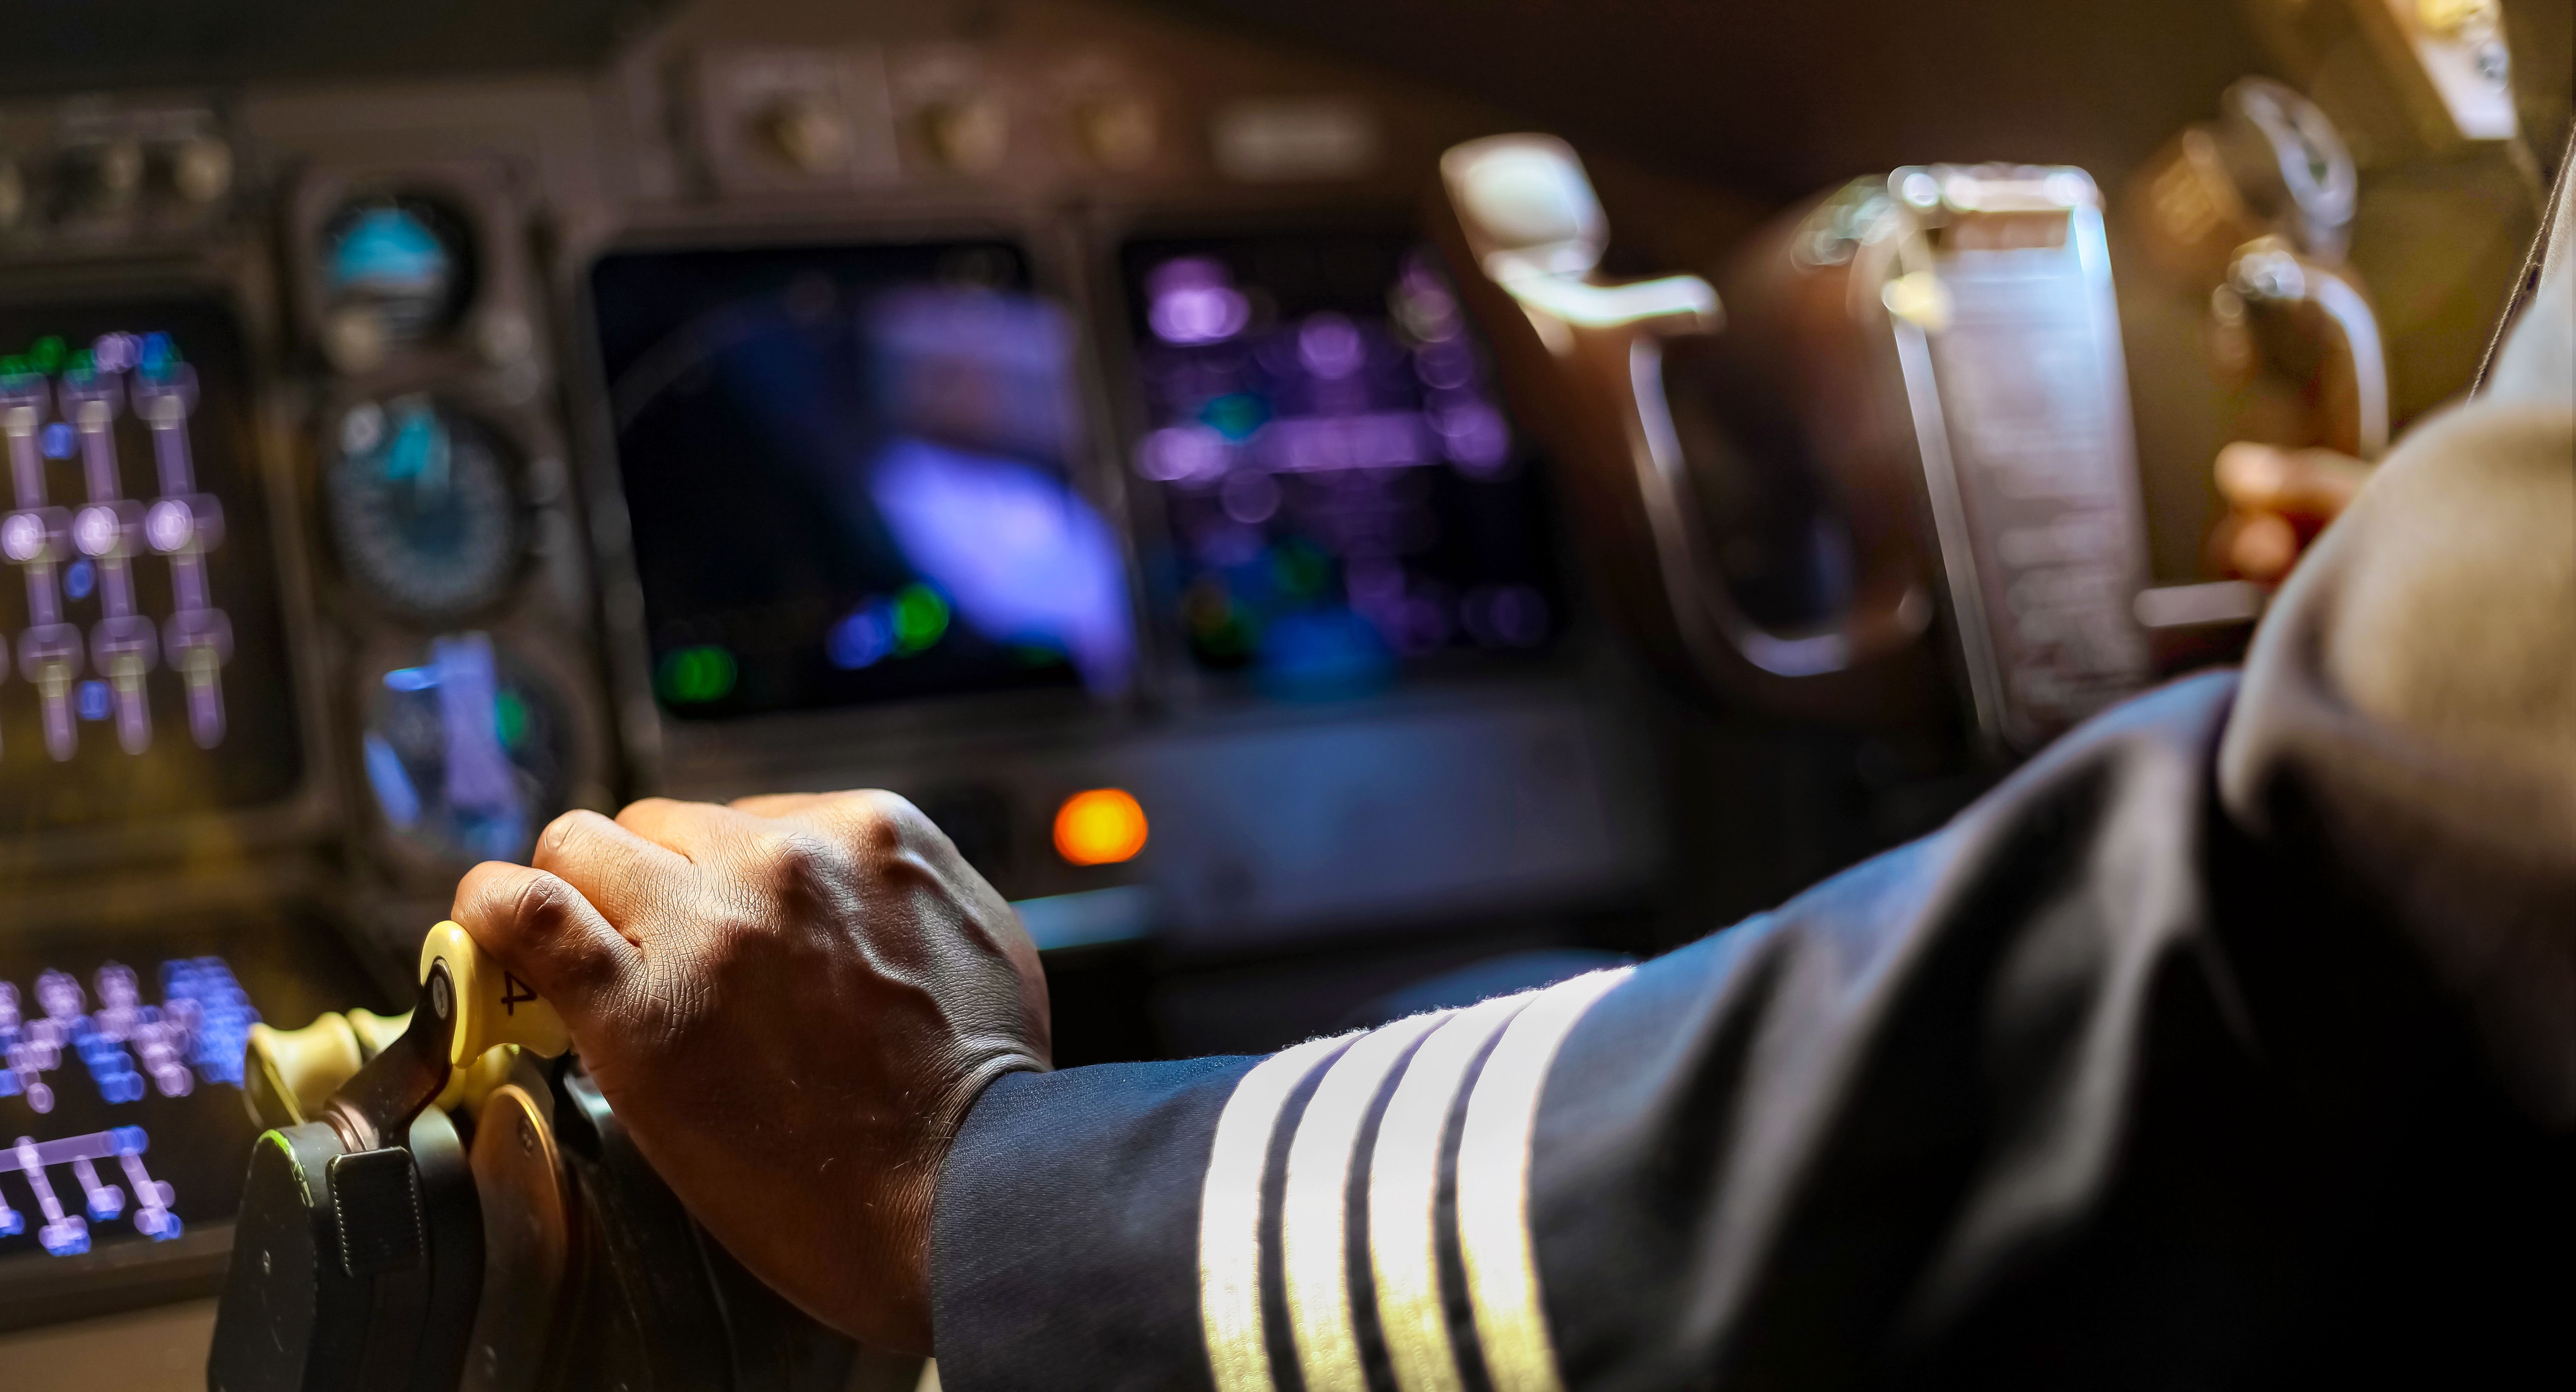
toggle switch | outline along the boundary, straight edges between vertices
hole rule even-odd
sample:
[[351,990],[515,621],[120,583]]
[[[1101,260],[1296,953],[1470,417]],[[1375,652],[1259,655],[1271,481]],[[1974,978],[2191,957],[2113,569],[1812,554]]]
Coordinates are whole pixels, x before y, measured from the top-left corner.
[[509,973],[458,924],[445,920],[431,929],[421,952],[419,975],[427,983],[434,963],[444,959],[454,986],[456,1015],[449,1052],[450,1065],[462,1070],[476,1063],[488,1050],[510,1043],[548,1058],[568,1051],[571,1038],[558,1013],[526,984]]

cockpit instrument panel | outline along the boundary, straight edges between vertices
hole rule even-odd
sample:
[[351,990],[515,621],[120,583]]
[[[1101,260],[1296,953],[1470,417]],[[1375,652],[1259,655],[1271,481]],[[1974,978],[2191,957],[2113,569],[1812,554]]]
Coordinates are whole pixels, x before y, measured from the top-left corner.
[[595,266],[588,286],[644,604],[654,692],[664,712],[692,720],[976,692],[1056,687],[1115,694],[1129,683],[1136,644],[1122,551],[1101,509],[1078,488],[1072,466],[1087,442],[1077,388],[1074,326],[1058,304],[1032,290],[1024,254],[1004,241],[958,241],[885,245],[634,252],[609,255]]
[[253,426],[243,337],[229,310],[210,298],[175,296],[51,303],[17,301],[0,308],[0,447],[7,449],[8,509],[0,521],[0,612],[7,680],[0,683],[0,833],[135,821],[282,801],[301,778],[301,759],[268,511],[253,462]]

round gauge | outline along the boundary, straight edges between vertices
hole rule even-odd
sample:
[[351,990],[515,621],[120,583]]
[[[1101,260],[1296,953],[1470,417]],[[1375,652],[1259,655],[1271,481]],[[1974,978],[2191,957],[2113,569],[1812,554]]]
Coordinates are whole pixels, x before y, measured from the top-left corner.
[[479,630],[437,636],[411,654],[407,665],[379,667],[364,698],[363,767],[379,812],[394,837],[424,859],[451,863],[523,859],[538,829],[568,805],[580,746],[567,698],[540,668]]
[[435,201],[404,194],[377,194],[344,202],[325,224],[319,241],[319,271],[327,310],[334,315],[353,310],[372,314],[389,342],[406,342],[434,335],[454,325],[475,291],[471,244],[462,219]]
[[511,470],[494,435],[482,426],[420,394],[354,406],[339,419],[337,456],[325,479],[329,520],[343,565],[352,578],[390,607],[413,617],[434,620],[462,615],[489,605],[506,591],[516,571],[524,542],[524,521]]

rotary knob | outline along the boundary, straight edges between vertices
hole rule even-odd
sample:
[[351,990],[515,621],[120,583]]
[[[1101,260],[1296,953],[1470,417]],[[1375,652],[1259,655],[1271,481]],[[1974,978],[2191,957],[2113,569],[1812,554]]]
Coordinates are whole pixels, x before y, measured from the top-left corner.
[[1152,163],[1159,140],[1158,117],[1151,102],[1135,95],[1113,95],[1079,104],[1073,114],[1074,133],[1084,152],[1101,168],[1119,172],[1132,172]]
[[760,118],[761,131],[771,151],[792,168],[804,174],[823,174],[847,165],[852,135],[841,113],[813,94],[799,94],[785,97],[770,107]]
[[96,149],[86,171],[96,203],[105,208],[123,208],[133,201],[144,181],[146,164],[143,146],[131,139],[109,141]]
[[986,97],[965,96],[931,102],[922,108],[917,116],[922,145],[936,162],[949,169],[964,174],[985,174],[1000,166],[1008,150],[1009,135],[1007,113],[999,102]]
[[172,150],[170,157],[170,185],[185,202],[201,206],[218,202],[231,188],[235,170],[233,150],[225,140],[213,136],[196,136],[183,141]]

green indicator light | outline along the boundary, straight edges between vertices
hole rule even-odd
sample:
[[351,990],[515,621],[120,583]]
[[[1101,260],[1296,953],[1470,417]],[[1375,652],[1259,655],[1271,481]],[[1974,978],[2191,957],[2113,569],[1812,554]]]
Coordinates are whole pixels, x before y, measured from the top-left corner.
[[521,747],[527,732],[529,710],[524,700],[518,693],[505,690],[496,694],[494,711],[496,732],[505,749],[515,750]]
[[943,637],[950,623],[950,606],[938,592],[926,584],[917,581],[903,587],[896,595],[894,605],[894,623],[897,651],[906,655],[928,649]]
[[1267,422],[1271,414],[1267,400],[1253,393],[1233,393],[1211,399],[1200,411],[1201,421],[1230,441],[1241,442]]
[[64,364],[64,375],[69,376],[89,375],[92,371],[93,362],[91,351],[86,348],[72,353]]
[[656,687],[664,699],[675,704],[701,704],[721,699],[733,689],[738,673],[737,661],[728,649],[717,645],[701,645],[671,651],[661,661],[656,672]]
[[37,373],[51,374],[64,364],[66,352],[64,340],[57,336],[48,335],[35,341],[26,357]]
[[1272,578],[1282,595],[1295,600],[1311,599],[1322,593],[1330,577],[1331,561],[1319,548],[1292,539],[1281,544],[1273,554],[1271,562]]
[[25,356],[12,355],[0,358],[0,377],[17,378],[31,375],[30,364]]

